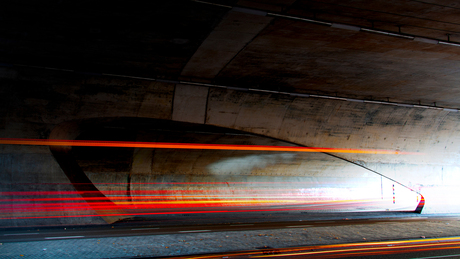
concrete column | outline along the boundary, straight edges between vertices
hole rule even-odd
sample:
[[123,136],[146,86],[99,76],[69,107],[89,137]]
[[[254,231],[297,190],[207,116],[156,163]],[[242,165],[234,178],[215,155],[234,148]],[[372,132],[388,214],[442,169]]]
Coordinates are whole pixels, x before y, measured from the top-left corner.
[[209,89],[206,87],[187,85],[178,84],[175,91],[173,107],[172,119],[176,121],[188,122],[197,123],[204,123],[205,121],[207,101],[208,91]]

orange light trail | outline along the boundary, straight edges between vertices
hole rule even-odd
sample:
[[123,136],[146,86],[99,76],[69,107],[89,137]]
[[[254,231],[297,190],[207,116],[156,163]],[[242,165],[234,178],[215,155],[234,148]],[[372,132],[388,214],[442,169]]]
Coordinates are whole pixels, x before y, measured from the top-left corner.
[[182,257],[183,256],[173,257],[178,259],[189,258],[200,259],[221,258],[226,255],[229,258],[252,257],[252,258],[275,257],[290,257],[327,258],[358,257],[377,255],[404,254],[409,254],[413,252],[418,252],[453,249],[460,249],[460,244],[459,237],[451,237],[447,238],[442,238],[422,239],[398,241],[369,242],[342,244],[310,246],[282,249],[269,249],[258,251],[237,252],[225,254],[202,255]]
[[[314,182],[310,181],[294,181],[296,182],[288,181],[279,181],[275,182],[131,182],[130,185],[170,185],[168,184],[175,185],[219,185],[217,184],[227,185],[231,184],[232,185],[239,184],[237,185],[266,184],[310,184]],[[61,185],[84,184],[88,184],[86,183],[0,183],[0,185],[4,184],[5,185],[13,185],[11,184],[18,185]],[[127,183],[117,183],[97,182],[93,182],[93,184],[100,185],[124,185]],[[332,182],[327,182],[330,183]]]
[[[218,213],[223,213],[246,212],[266,212],[289,211],[302,211],[309,210],[308,208],[276,209],[252,209],[238,208],[226,207],[226,209],[216,210],[182,210],[179,206],[177,209],[181,209],[180,211],[173,211],[151,212],[127,213],[108,213],[103,216],[143,216],[152,215],[185,214],[195,214]],[[56,215],[34,216],[28,216],[0,215],[0,220],[15,219],[28,219],[61,218],[67,218],[90,217],[99,217],[102,215],[96,214],[82,214],[78,215]],[[201,207],[191,207],[190,209],[204,209]],[[324,206],[336,206],[338,205],[332,204],[321,205]],[[105,209],[109,210],[113,208],[106,205]],[[66,212],[69,208],[61,210]],[[216,209],[219,207],[214,207]]]
[[373,154],[390,154],[419,155],[422,153],[412,152],[405,152],[388,150],[370,149],[354,149],[334,148],[312,147],[279,146],[249,145],[212,144],[180,143],[147,142],[110,141],[71,140],[32,139],[6,138],[0,138],[0,144],[9,145],[27,145],[50,146],[73,146],[96,147],[116,147],[139,148],[150,148],[173,149],[188,149],[211,150],[230,150],[253,151],[274,151],[297,152],[316,152],[339,153],[350,153]]
[[[383,246],[373,247],[349,248],[348,249],[349,245],[337,245],[334,247],[343,247],[346,249],[340,249],[324,251],[313,251],[282,254],[271,255],[251,256],[256,258],[265,257],[273,257],[296,256],[302,256],[312,255],[338,253],[343,252],[341,256],[357,255],[362,256],[377,255],[403,253],[407,253],[414,252],[435,250],[442,249],[459,249],[460,241],[451,241],[453,242],[437,243],[413,244],[392,246],[382,247]],[[383,245],[389,245],[385,242],[382,242]],[[321,246],[321,248],[325,248],[327,246]],[[445,246],[450,245],[446,247],[438,247],[441,246]],[[378,244],[375,241],[374,244]]]
[[[240,198],[257,199],[268,198],[279,197],[302,200],[306,197],[307,199],[310,196],[302,195],[274,195],[276,194],[270,195],[268,194],[263,196],[240,197],[244,195],[216,195],[194,196],[180,196],[181,199],[201,199],[220,198],[224,197],[231,198]],[[76,197],[72,198],[32,198],[0,199],[0,202],[26,202],[49,201],[70,201],[68,200],[76,201],[83,201],[100,200],[99,197]],[[112,196],[108,197],[113,201],[124,200],[159,200],[163,199],[165,200],[178,199],[178,196]],[[324,195],[320,197],[325,197]],[[2,207],[1,203],[0,207]]]
[[[104,211],[104,216],[149,215],[175,213],[179,210],[186,214],[183,210],[207,210],[203,213],[234,212],[265,211],[307,210],[324,209],[331,206],[344,209],[355,205],[364,206],[386,201],[378,199],[355,200],[351,199],[341,199],[337,200],[333,197],[325,196],[321,194],[299,193],[290,188],[271,192],[264,188],[246,190],[242,193],[229,192],[221,189],[215,190],[202,190],[198,189],[184,190],[134,190],[129,193],[124,190],[111,190],[104,192],[112,202],[103,201],[99,196],[79,197],[83,194],[90,195],[95,192],[69,191],[24,191],[0,192],[0,220],[11,219],[39,218],[70,217],[89,217],[93,216],[90,211]],[[275,209],[268,209],[272,205],[283,206],[295,206],[295,208],[280,207]],[[62,212],[75,213],[80,215],[55,215]],[[249,210],[248,206],[254,209],[259,206],[266,207],[262,210]],[[111,212],[115,210],[123,210],[119,212]],[[222,211],[225,207],[226,211]]]
[[[136,215],[147,215],[166,214],[170,213],[175,214],[175,210],[179,209],[184,213],[183,209],[200,209],[209,208],[205,213],[228,212],[271,211],[310,210],[320,207],[324,209],[331,206],[344,208],[357,203],[364,204],[371,204],[379,200],[346,200],[324,201],[309,201],[300,199],[288,200],[258,199],[219,199],[197,200],[184,199],[172,201],[170,200],[148,201],[115,202],[116,206],[112,203],[102,202],[91,202],[91,204],[84,202],[75,202],[80,200],[73,198],[69,198],[65,203],[6,203],[0,204],[0,219],[43,218],[54,218],[54,215],[43,215],[43,213],[66,211],[81,212],[95,210],[93,209],[108,211],[115,209],[124,209],[129,214],[118,214],[110,213],[105,216]],[[252,210],[244,209],[250,206],[270,206],[275,204],[282,205],[296,204],[303,208],[280,208],[274,209]],[[87,217],[93,215],[68,215],[59,217]],[[214,209],[227,207],[227,211],[214,211]],[[169,211],[156,212],[152,212],[152,210],[165,209]],[[18,213],[22,215],[14,215]]]
[[[213,193],[224,193],[225,195],[230,192],[228,190],[220,189],[197,190],[191,189],[193,190],[134,190],[130,191],[130,195],[152,195],[177,194],[181,195],[188,194],[204,194],[207,196]],[[94,191],[23,191],[18,192],[0,192],[0,195],[5,196],[27,196],[31,195],[35,196],[40,195],[77,195],[98,193]],[[244,193],[252,193],[260,195],[264,195],[275,194],[271,190],[261,189],[262,190],[252,189],[244,190]],[[308,194],[302,193],[296,193],[299,191],[296,189],[283,189],[284,195],[297,195],[308,196]],[[126,194],[126,190],[111,190],[102,192],[106,195],[122,195]]]

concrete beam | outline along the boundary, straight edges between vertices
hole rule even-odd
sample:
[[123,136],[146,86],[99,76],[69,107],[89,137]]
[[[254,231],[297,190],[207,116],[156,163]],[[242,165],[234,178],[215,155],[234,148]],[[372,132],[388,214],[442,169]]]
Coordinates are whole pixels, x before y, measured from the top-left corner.
[[217,76],[222,69],[249,43],[268,25],[273,18],[255,15],[231,10],[204,41],[186,65],[181,73],[181,77],[185,79],[194,79],[199,80],[208,79],[212,79]]
[[206,114],[206,110],[208,91],[209,91],[207,87],[177,84],[174,96],[174,103],[172,115],[172,119],[176,121],[190,122],[197,123],[204,123]]

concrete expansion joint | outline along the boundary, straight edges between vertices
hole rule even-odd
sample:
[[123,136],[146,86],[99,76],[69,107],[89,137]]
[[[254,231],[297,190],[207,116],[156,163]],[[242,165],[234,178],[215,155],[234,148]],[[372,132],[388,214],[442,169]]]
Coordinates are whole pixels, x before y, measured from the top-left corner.
[[450,40],[450,34],[446,34],[447,36],[447,41],[419,36],[410,34],[402,33],[401,30],[402,25],[398,25],[398,31],[396,32],[389,31],[377,29],[372,25],[370,28],[366,27],[361,27],[349,24],[335,23],[316,19],[316,14],[313,19],[305,18],[296,16],[277,13],[267,12],[260,10],[243,7],[239,7],[223,5],[218,4],[209,2],[196,0],[191,0],[198,3],[216,6],[227,8],[237,12],[241,12],[254,15],[265,16],[295,20],[327,26],[333,28],[349,30],[358,32],[360,31],[395,37],[402,38],[424,43],[433,44],[440,44],[458,47],[460,47],[460,43],[452,42]]

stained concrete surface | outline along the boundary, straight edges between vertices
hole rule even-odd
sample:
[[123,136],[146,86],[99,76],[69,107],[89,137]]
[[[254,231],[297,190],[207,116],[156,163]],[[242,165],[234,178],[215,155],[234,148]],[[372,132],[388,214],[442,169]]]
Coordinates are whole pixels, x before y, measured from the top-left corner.
[[[425,153],[417,156],[401,155],[340,154],[340,157],[354,163],[339,167],[316,160],[309,160],[312,170],[318,168],[340,180],[343,173],[353,172],[357,164],[397,181],[423,194],[427,202],[424,212],[460,212],[459,196],[460,176],[458,144],[460,140],[460,118],[458,110],[438,107],[459,108],[460,48],[454,45],[434,44],[381,34],[341,29],[295,19],[259,17],[244,13],[236,13],[231,8],[194,1],[179,0],[132,3],[125,1],[92,4],[49,1],[45,3],[27,0],[5,2],[0,30],[3,34],[0,44],[0,138],[51,138],[50,132],[57,126],[76,120],[102,120],[115,117],[146,118],[197,122],[258,134],[301,145],[336,148],[383,149]],[[225,4],[287,14],[293,17],[327,21],[422,37],[459,42],[458,3],[448,0],[436,4],[419,1],[380,0],[372,1],[287,1],[229,0]],[[68,179],[47,148],[0,146],[0,191],[51,191],[37,186],[70,184]],[[219,84],[219,88],[211,87],[196,98],[192,93],[181,93],[182,83],[175,85],[182,76],[191,84],[204,81]],[[149,155],[137,153],[132,168],[124,168],[127,173],[135,176],[145,168],[139,161]],[[289,92],[357,98],[353,101],[300,97]],[[280,91],[285,94],[234,90],[230,87]],[[236,35],[240,36],[234,46],[222,44]],[[100,181],[123,181],[118,174]],[[401,102],[404,106],[392,106],[387,102]],[[385,103],[367,103],[363,100],[377,100]],[[52,190],[58,191],[71,188],[59,186]],[[68,131],[68,138],[79,131]],[[157,79],[168,80],[163,83],[151,81]],[[175,104],[188,99],[184,105]],[[421,103],[424,107],[410,106]]]
[[460,236],[460,222],[458,218],[434,218],[421,222],[405,222],[385,223],[369,225],[349,225],[325,227],[292,228],[268,230],[238,231],[199,233],[141,236],[80,239],[26,242],[4,243],[0,245],[0,258],[112,258],[155,257],[209,253],[217,253],[246,250],[262,249],[266,247],[275,248],[283,248],[310,245],[332,244],[411,239]]

